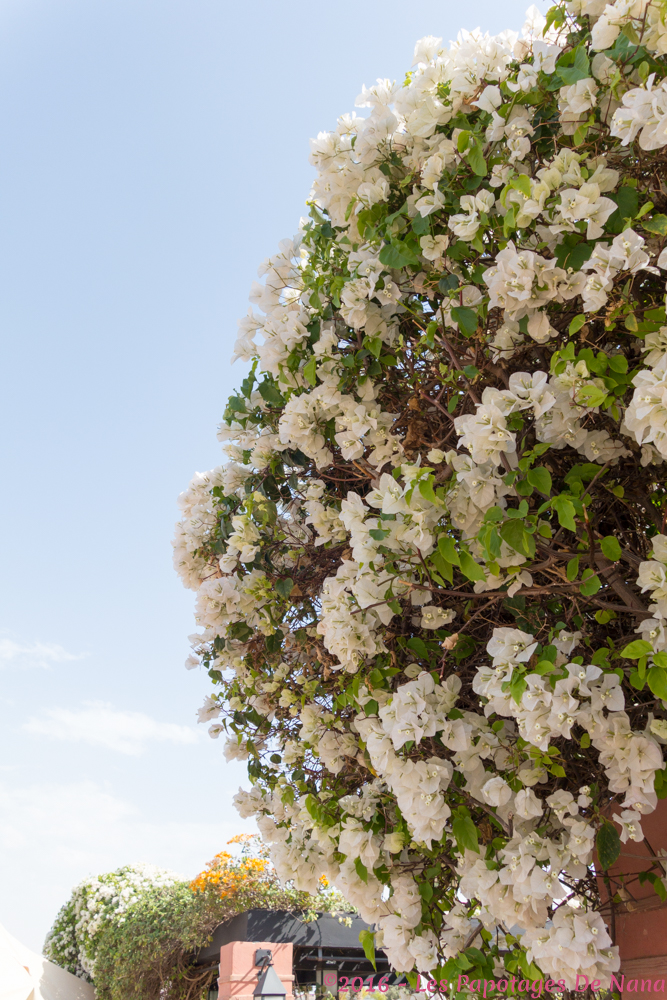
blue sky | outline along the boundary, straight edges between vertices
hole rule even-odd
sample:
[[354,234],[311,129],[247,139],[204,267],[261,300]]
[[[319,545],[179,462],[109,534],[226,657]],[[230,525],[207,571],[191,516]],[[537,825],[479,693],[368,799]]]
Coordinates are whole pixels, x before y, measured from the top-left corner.
[[73,885],[83,877],[135,861],[148,861],[192,875],[236,833],[251,828],[230,806],[244,769],[224,763],[221,749],[193,721],[208,685],[204,676],[184,671],[194,596],[182,589],[171,568],[170,538],[177,513],[175,499],[194,473],[221,461],[215,433],[226,399],[243,372],[228,365],[237,325],[259,262],[296,230],[309,189],[308,139],[351,109],[362,86],[381,76],[400,79],[410,66],[414,41],[429,33],[452,39],[461,28],[519,29],[528,0],[470,0],[465,5],[427,0],[339,0],[335,3],[207,0],[0,0],[0,283],[2,487],[0,496],[0,923],[36,950]]

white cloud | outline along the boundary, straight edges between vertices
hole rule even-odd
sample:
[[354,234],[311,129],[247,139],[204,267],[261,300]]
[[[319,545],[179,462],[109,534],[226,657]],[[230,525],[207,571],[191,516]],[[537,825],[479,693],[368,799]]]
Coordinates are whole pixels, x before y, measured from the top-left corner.
[[49,668],[52,664],[82,659],[87,654],[72,654],[56,643],[43,643],[38,641],[31,643],[21,643],[9,638],[0,636],[0,667],[15,666],[22,668]]
[[141,712],[116,710],[111,705],[101,702],[85,702],[81,709],[52,708],[44,710],[40,715],[31,717],[21,728],[32,735],[41,735],[71,742],[80,742],[95,746],[100,746],[128,755],[137,755],[143,752],[148,744],[156,742],[166,742],[183,745],[196,743],[200,737],[194,728],[173,723],[160,722]]

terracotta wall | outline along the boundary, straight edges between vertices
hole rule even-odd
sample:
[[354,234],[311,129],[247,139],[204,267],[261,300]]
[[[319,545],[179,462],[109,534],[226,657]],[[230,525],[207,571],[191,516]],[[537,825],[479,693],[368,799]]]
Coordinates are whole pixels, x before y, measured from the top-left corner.
[[272,953],[274,968],[286,991],[286,1000],[293,1000],[293,945],[289,943],[278,944],[270,942],[248,942],[236,941],[222,946],[220,954],[219,1000],[253,1000],[253,992],[258,982],[258,970],[255,965],[254,958],[256,949],[269,949]]
[[[667,976],[667,903],[663,903],[649,882],[640,885],[634,874],[651,869],[653,859],[662,848],[667,849],[667,799],[659,801],[656,811],[641,818],[645,839],[640,842],[629,841],[622,846],[621,856],[609,871],[612,893],[619,892],[624,901],[612,907],[608,901],[602,913],[612,932],[614,943],[620,947],[621,971],[628,979]],[[603,897],[609,900],[607,888],[600,878],[600,886]],[[658,876],[664,875],[660,865],[652,868]],[[626,875],[621,881],[620,874]]]

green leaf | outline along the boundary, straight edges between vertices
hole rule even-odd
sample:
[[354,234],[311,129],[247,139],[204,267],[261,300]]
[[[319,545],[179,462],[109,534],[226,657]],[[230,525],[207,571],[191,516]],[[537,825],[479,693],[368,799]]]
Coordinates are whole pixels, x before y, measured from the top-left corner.
[[667,216],[661,214],[652,216],[650,219],[642,221],[642,227],[649,232],[662,236],[667,235]]
[[573,466],[570,470],[564,477],[564,481],[569,484],[574,479],[584,482],[589,482],[600,473],[601,467],[595,463],[581,463]]
[[620,653],[621,656],[630,659],[636,660],[651,653],[653,649],[652,645],[648,642],[644,640],[635,640],[627,645]]
[[655,772],[654,789],[658,799],[662,799],[667,798],[667,768]]
[[409,265],[415,265],[419,263],[418,258],[406,244],[398,241],[397,242],[385,245],[380,252],[379,257],[380,262],[388,268],[393,269],[399,269]]
[[253,629],[248,626],[245,622],[236,622],[228,626],[227,633],[228,637],[240,640],[242,643],[247,641],[253,636]]
[[634,45],[639,45],[640,39],[638,34],[632,22],[626,22],[621,29],[623,35]]
[[503,236],[508,237],[511,231],[515,228],[516,210],[516,206],[512,204],[504,217],[503,224]]
[[368,871],[366,867],[363,863],[360,858],[356,858],[354,862],[354,866],[357,873],[360,879],[366,884],[368,880]]
[[546,468],[539,466],[529,470],[526,477],[528,482],[540,492],[548,496],[550,494],[552,486],[552,476]]
[[566,12],[564,8],[553,6],[547,11],[546,18],[546,24],[543,32],[545,35],[553,23],[559,28],[564,23],[566,16]]
[[663,902],[667,901],[667,891],[660,877],[654,872],[641,872],[639,875],[639,882],[642,884],[647,881],[654,887],[656,893]]
[[667,673],[664,668],[657,666],[652,666],[648,671],[647,678],[647,682],[650,689],[656,697],[667,701]]
[[317,360],[314,356],[304,365],[303,372],[303,376],[311,386],[315,387],[317,383],[316,370],[317,364]]
[[453,577],[452,564],[444,559],[440,553],[441,552],[433,552],[429,558],[429,561],[434,565],[439,575],[451,584],[453,581]]
[[434,492],[432,482],[428,479],[423,479],[419,481],[419,491],[422,497],[428,501],[435,504],[439,502],[437,497]]
[[439,279],[438,286],[439,290],[445,293],[449,291],[452,291],[460,286],[460,280],[455,274],[447,274]]
[[557,73],[566,85],[572,85],[580,80],[590,76],[590,65],[586,50],[584,45],[580,45],[574,52],[574,56],[573,61],[569,52],[557,62]]
[[633,670],[630,674],[628,679],[630,684],[636,689],[640,691],[644,689],[645,685],[645,680],[640,674],[639,670]]
[[421,659],[428,659],[429,656],[427,648],[422,640],[417,637],[411,637],[407,643],[407,647],[417,654]]
[[606,388],[601,388],[593,384],[587,384],[580,388],[577,392],[575,397],[575,401],[580,404],[590,408],[599,407],[604,402],[607,397],[608,393]]
[[459,153],[463,153],[467,148],[471,138],[471,132],[468,130],[461,130],[458,135],[457,142],[457,149]]
[[369,929],[360,930],[358,938],[363,948],[367,960],[372,964],[373,968],[377,971],[375,955],[375,933]]
[[581,737],[579,741],[580,745],[582,749],[586,749],[590,747],[591,743],[591,738],[589,733],[584,732]]
[[266,649],[271,653],[277,653],[281,650],[284,637],[282,631],[278,631],[272,635],[266,636],[265,641]]
[[503,511],[502,507],[489,507],[489,508],[484,516],[484,521],[490,521],[495,524],[496,524],[503,519]]
[[366,336],[363,341],[363,344],[376,359],[379,358],[382,351],[383,344],[380,337],[373,338]]
[[482,146],[477,142],[469,148],[465,155],[474,173],[478,176],[485,176],[488,171],[487,163],[483,155]]
[[615,233],[621,233],[626,219],[632,219],[636,216],[639,207],[638,198],[638,193],[636,188],[626,186],[621,188],[616,192],[607,194],[617,205],[617,208],[608,219],[605,228],[608,232]]
[[610,560],[614,562],[620,560],[622,552],[620,544],[615,536],[605,536],[600,543],[603,554]]
[[526,174],[521,174],[511,178],[510,183],[510,187],[523,193],[527,198],[531,198],[531,184],[530,179]]
[[599,862],[602,869],[606,872],[613,865],[620,855],[621,851],[621,843],[618,831],[612,822],[605,820],[598,831],[596,838],[596,846]]
[[613,355],[608,360],[608,366],[614,372],[623,374],[628,371],[628,360],[622,355]]
[[512,677],[509,684],[509,690],[512,697],[517,704],[520,704],[522,695],[528,686],[524,675],[520,670],[514,670]]
[[245,400],[235,395],[229,398],[228,403],[228,407],[235,413],[239,412],[243,413],[247,412]]
[[285,401],[283,396],[271,381],[265,381],[258,384],[258,389],[263,399],[270,405],[280,407],[284,405]]
[[461,550],[460,557],[460,566],[463,573],[469,580],[473,581],[486,580],[486,574],[480,565],[476,563],[469,553]]
[[535,542],[533,536],[526,531],[524,523],[519,519],[514,519],[506,522],[500,527],[499,532],[501,536],[513,549],[529,558],[533,557],[535,553]]
[[576,532],[576,525],[574,517],[576,511],[573,502],[566,496],[561,494],[553,498],[552,502],[552,506],[556,511],[560,525],[569,530]]
[[580,557],[576,556],[568,561],[566,569],[566,576],[568,581],[572,582],[577,578],[579,570],[579,565]]
[[294,581],[289,577],[276,581],[275,588],[279,595],[287,599],[289,596],[294,586]]
[[568,331],[569,335],[574,335],[584,326],[586,322],[586,318],[585,314],[579,314],[572,320],[569,326]]
[[522,500],[520,503],[518,508],[507,508],[505,512],[508,518],[519,519],[525,518],[529,509],[526,500]]
[[445,560],[452,565],[461,566],[460,558],[452,538],[448,536],[441,536],[438,540],[438,548],[440,553]]
[[478,317],[476,311],[468,307],[460,306],[455,306],[451,308],[451,314],[453,319],[458,325],[464,336],[468,338],[474,335],[478,325]]
[[433,889],[432,885],[428,882],[423,882],[419,884],[418,890],[421,896],[427,903],[432,899],[433,895]]
[[386,529],[381,529],[370,529],[369,532],[370,537],[377,541],[381,541],[389,535],[390,531]]
[[579,588],[580,593],[584,596],[590,596],[598,592],[601,587],[601,582],[599,578],[596,574],[591,574],[582,581]]
[[466,848],[475,851],[479,851],[478,837],[476,828],[470,816],[465,816],[457,813],[452,820],[452,831],[456,840],[459,849],[462,853]]
[[556,247],[555,254],[559,266],[565,268],[571,268],[575,271],[580,270],[583,264],[592,257],[593,246],[585,242],[580,242],[574,245],[565,241]]
[[431,221],[429,217],[423,217],[419,214],[414,218],[412,219],[411,226],[412,230],[419,236],[429,233]]

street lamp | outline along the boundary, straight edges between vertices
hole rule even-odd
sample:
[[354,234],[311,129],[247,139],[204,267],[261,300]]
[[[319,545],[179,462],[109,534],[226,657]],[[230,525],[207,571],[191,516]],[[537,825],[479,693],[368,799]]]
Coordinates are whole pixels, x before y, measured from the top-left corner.
[[272,954],[270,950],[264,949],[257,949],[255,953],[255,965],[259,968],[258,981],[252,996],[258,1000],[285,1000],[286,990],[273,967]]

